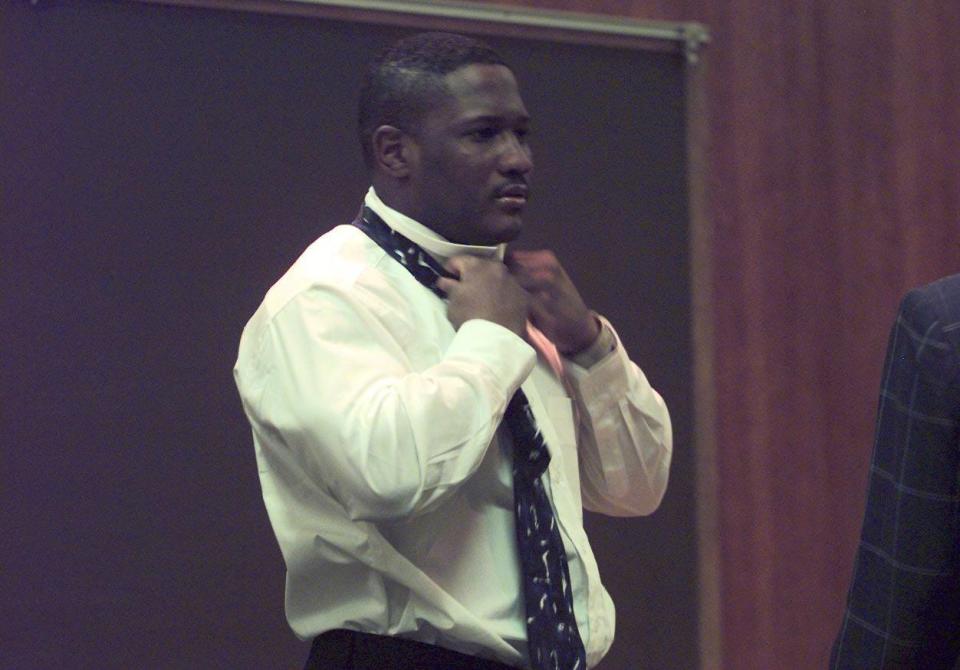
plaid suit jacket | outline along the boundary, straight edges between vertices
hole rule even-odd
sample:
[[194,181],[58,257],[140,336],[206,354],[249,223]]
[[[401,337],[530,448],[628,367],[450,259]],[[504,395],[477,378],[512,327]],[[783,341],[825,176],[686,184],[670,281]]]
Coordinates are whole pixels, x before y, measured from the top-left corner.
[[865,515],[844,618],[831,655],[831,669],[953,668],[960,654],[960,511],[958,484],[960,470],[960,275],[953,275],[906,294],[890,336],[882,380]]

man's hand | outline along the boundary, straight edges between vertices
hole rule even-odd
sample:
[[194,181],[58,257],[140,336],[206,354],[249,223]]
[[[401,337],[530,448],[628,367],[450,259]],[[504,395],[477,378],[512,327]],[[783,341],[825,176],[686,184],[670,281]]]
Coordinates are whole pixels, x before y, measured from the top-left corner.
[[594,343],[600,332],[600,323],[584,302],[553,252],[548,250],[508,252],[505,262],[512,275],[529,296],[529,315],[531,322],[553,342],[561,353],[568,355],[579,353]]
[[510,329],[521,337],[525,337],[528,305],[528,297],[503,263],[498,260],[483,259],[470,256],[456,256],[448,261],[446,268],[452,273],[458,275],[458,279],[438,278],[437,286],[448,296],[448,318],[457,330],[467,320],[477,318],[488,320]]

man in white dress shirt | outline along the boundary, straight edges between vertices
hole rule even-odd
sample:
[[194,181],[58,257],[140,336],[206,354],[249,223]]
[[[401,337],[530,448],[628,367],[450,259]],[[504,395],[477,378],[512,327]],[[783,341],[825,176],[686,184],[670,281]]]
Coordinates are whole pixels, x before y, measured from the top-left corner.
[[234,375],[252,428],[264,500],[287,566],[286,615],[297,636],[314,641],[308,668],[470,668],[549,667],[531,658],[513,504],[513,438],[501,421],[512,397],[522,388],[551,458],[538,483],[546,490],[562,543],[582,657],[590,668],[600,661],[614,638],[614,606],[602,584],[582,522],[583,508],[618,516],[649,514],[660,504],[667,482],[672,444],[670,419],[664,402],[629,358],[610,324],[587,307],[551,251],[504,253],[505,244],[520,235],[533,162],[527,141],[529,118],[513,75],[497,54],[475,39],[430,32],[399,41],[373,61],[360,94],[360,136],[372,183],[362,211],[446,269],[432,291],[359,225],[340,225],[316,240],[270,290],[244,330]]

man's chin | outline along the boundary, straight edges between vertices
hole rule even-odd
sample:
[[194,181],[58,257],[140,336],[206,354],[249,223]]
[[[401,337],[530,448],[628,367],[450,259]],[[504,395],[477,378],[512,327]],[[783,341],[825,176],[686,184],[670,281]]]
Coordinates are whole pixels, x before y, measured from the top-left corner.
[[470,224],[464,224],[456,228],[463,233],[458,235],[449,233],[445,236],[448,240],[462,244],[473,245],[492,246],[513,241],[521,234],[523,227],[523,219],[519,213],[514,215],[498,212],[475,221]]
[[489,235],[490,240],[489,244],[493,245],[510,242],[516,239],[521,233],[523,229],[523,217],[519,214],[505,216],[503,215],[498,216],[495,221],[490,222],[491,225],[486,226],[485,230]]

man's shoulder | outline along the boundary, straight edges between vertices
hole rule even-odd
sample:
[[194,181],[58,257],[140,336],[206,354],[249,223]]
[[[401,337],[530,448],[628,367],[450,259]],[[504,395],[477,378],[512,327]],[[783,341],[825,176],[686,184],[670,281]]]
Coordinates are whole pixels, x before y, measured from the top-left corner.
[[363,305],[375,312],[394,311],[409,302],[411,298],[406,290],[411,283],[417,293],[421,288],[398,263],[393,262],[379,246],[359,229],[351,225],[339,225],[324,234],[310,244],[284,274],[268,291],[260,307],[260,317],[270,321],[293,303],[307,305],[350,304],[354,309]]
[[960,290],[960,274],[945,277],[908,291],[902,301],[894,329],[900,334],[896,353],[914,360],[927,375],[951,386],[956,384],[960,377]]
[[939,330],[949,332],[955,329],[960,329],[960,274],[953,274],[915,288],[906,293],[901,303],[901,316],[913,322],[928,326],[936,324]]
[[319,283],[336,285],[349,284],[355,281],[357,275],[370,265],[372,252],[376,251],[370,240],[359,229],[351,225],[338,225],[320,236],[305,249],[285,274],[283,278],[302,283]]
[[377,262],[379,249],[360,231],[351,225],[338,225],[322,235],[309,245],[274,284],[268,289],[259,309],[262,315],[271,318],[297,298],[316,292],[336,294],[350,292],[359,279]]

